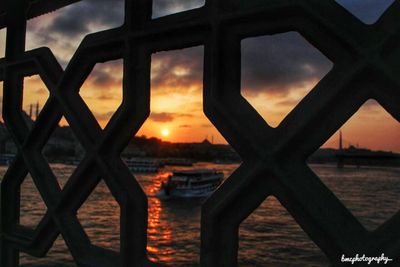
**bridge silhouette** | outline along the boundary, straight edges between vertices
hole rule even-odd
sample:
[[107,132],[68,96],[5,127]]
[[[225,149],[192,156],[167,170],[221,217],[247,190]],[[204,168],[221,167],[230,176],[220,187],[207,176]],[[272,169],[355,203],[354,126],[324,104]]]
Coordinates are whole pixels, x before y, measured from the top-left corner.
[[352,145],[350,141],[343,139],[342,131],[339,131],[339,139],[335,140],[331,141],[332,145],[335,141],[338,147],[335,155],[337,159],[337,167],[342,168],[346,165],[354,165],[358,167],[365,165],[393,166],[400,166],[400,155],[391,152],[381,151],[374,151],[367,148],[359,148],[357,144],[357,146]]

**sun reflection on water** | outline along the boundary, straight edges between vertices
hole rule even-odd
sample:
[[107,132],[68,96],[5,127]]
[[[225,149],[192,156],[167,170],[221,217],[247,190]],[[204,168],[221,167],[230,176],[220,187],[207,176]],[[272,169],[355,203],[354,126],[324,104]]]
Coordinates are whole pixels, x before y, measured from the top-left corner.
[[162,203],[159,199],[155,197],[156,192],[158,191],[162,181],[165,181],[170,173],[166,172],[163,172],[156,175],[153,179],[149,179],[149,183],[144,186],[144,190],[149,197],[148,202],[148,242],[147,249],[150,260],[155,261],[168,262],[172,262],[173,258],[172,257],[175,251],[175,250],[171,248],[172,238],[173,232],[169,222],[163,217],[164,211]]

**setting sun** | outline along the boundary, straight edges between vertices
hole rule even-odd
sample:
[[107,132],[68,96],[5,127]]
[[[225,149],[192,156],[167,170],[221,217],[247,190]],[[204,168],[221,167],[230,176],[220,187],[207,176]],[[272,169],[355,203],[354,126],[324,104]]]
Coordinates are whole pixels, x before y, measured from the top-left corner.
[[166,128],[163,128],[161,131],[161,135],[165,137],[169,136],[170,134],[170,130]]

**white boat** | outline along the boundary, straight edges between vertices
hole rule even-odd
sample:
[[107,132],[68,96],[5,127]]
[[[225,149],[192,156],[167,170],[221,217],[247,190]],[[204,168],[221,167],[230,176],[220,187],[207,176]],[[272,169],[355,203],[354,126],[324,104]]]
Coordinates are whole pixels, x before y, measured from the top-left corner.
[[157,172],[159,168],[159,164],[157,160],[153,159],[143,158],[129,158],[131,159],[126,159],[124,160],[126,164],[130,171],[138,173],[152,173]]
[[193,169],[195,170],[175,171],[168,177],[167,181],[162,183],[159,191],[156,196],[163,197],[180,197],[185,198],[200,197],[204,197],[208,196],[222,183],[223,179],[223,173],[212,169]]

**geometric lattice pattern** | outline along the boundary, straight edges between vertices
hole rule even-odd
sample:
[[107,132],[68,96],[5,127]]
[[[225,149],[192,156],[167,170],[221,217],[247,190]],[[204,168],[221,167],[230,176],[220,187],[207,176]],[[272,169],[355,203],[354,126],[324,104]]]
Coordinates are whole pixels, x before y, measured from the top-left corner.
[[[198,45],[205,45],[204,82],[204,110],[207,116],[240,155],[244,162],[202,206],[201,233],[201,266],[237,266],[238,228],[241,222],[253,212],[266,197],[275,196],[285,207],[308,235],[328,257],[334,266],[339,266],[341,254],[354,255],[361,252],[370,255],[384,254],[393,259],[394,267],[400,259],[400,212],[373,232],[368,232],[306,165],[305,159],[316,150],[348,120],[367,99],[374,98],[395,118],[400,122],[400,4],[397,0],[373,26],[363,24],[333,0],[295,0],[291,1],[271,0],[209,0],[201,8],[151,20],[152,0],[126,0],[125,21],[121,27],[91,34],[85,37],[64,72],[48,47],[25,51],[26,19],[76,1],[55,0],[51,1],[5,0],[0,6],[0,28],[7,27],[6,56],[0,62],[0,80],[4,81],[3,114],[5,122],[19,150],[15,161],[9,168],[1,184],[1,267],[18,267],[18,252],[24,252],[37,257],[45,256],[60,233],[78,266],[162,266],[148,260],[146,254],[147,197],[119,156],[129,140],[139,129],[149,114],[150,92],[150,65],[152,53]],[[240,94],[240,41],[245,38],[288,32],[297,31],[334,63],[334,67],[277,127],[272,129]],[[114,252],[92,245],[75,214],[102,178],[120,206],[120,253]],[[123,101],[103,131],[78,93],[96,63],[117,59],[124,59]],[[63,115],[86,151],[85,156],[62,190],[41,151]],[[19,225],[19,187],[29,171],[48,211],[34,231]],[[40,75],[51,95],[30,131],[21,116],[24,76]]]

